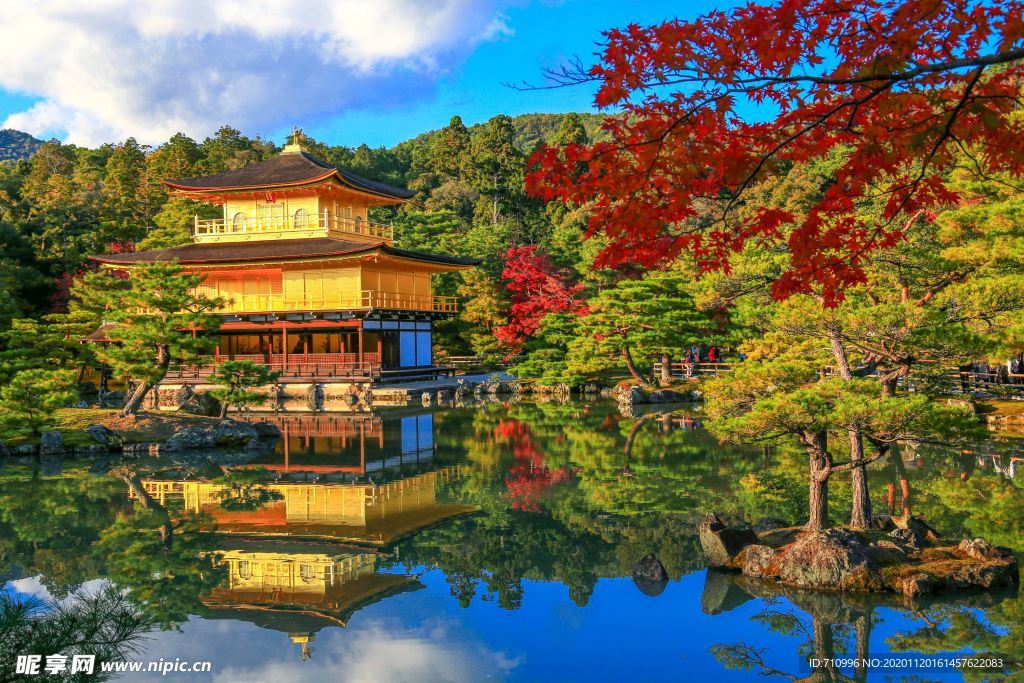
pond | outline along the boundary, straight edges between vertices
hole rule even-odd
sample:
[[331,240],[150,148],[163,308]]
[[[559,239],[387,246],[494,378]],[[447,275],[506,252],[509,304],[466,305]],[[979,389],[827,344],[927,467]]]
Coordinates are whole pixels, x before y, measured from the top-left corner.
[[[788,679],[812,676],[811,659],[868,657],[869,667],[840,667],[849,680],[993,680],[1024,672],[1024,602],[1015,594],[967,594],[910,605],[901,598],[799,591],[704,569],[694,525],[712,509],[734,523],[773,518],[795,522],[805,514],[805,461],[799,452],[721,446],[702,427],[699,409],[626,417],[612,403],[486,403],[472,408],[394,409],[372,413],[275,416],[283,436],[270,451],[243,453],[203,453],[119,462],[67,460],[59,468],[10,463],[0,470],[0,571],[8,596],[58,598],[73,615],[81,595],[112,585],[128,589],[129,601],[151,626],[127,660],[142,662],[211,662],[210,673],[125,673],[121,680],[319,681],[755,680],[769,673]],[[869,473],[876,513],[911,509],[951,537],[978,536],[1024,551],[1024,502],[1015,473],[1019,442],[993,440],[963,452],[905,448]],[[670,575],[667,583],[633,578],[633,566],[652,553]],[[1004,669],[981,671],[937,655],[1001,658]],[[848,477],[838,477],[831,495],[834,516],[848,509]]]

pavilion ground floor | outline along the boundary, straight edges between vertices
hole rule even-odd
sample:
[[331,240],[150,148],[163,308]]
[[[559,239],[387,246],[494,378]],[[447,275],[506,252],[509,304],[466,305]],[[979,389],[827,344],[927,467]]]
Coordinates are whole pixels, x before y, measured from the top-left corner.
[[203,384],[222,362],[232,360],[246,360],[265,365],[280,374],[279,383],[303,383],[323,381],[374,382],[399,381],[434,376],[445,370],[434,365],[433,320],[410,316],[384,319],[241,320],[224,322],[214,337],[213,353],[192,363],[176,364],[171,368],[164,382]]

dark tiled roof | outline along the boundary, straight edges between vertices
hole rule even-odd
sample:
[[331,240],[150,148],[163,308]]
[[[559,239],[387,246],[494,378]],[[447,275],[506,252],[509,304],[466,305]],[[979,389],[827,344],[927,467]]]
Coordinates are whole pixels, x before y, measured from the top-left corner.
[[281,153],[274,157],[240,169],[198,178],[168,179],[163,182],[169,186],[176,189],[200,191],[207,190],[257,189],[297,185],[323,180],[336,175],[342,183],[356,189],[379,195],[401,199],[407,199],[414,196],[415,192],[368,179],[331,165],[305,152]]
[[478,260],[452,257],[394,248],[382,242],[370,243],[350,241],[327,237],[283,240],[267,240],[244,242],[197,243],[173,248],[127,253],[111,254],[90,257],[99,262],[113,264],[131,264],[175,261],[184,264],[237,261],[262,261],[310,258],[355,254],[377,250],[390,255],[447,265],[470,266],[478,264]]

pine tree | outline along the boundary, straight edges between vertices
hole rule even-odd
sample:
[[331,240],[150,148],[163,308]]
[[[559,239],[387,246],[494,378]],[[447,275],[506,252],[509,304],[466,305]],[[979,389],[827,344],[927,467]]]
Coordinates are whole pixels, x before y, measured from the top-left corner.
[[268,398],[265,393],[253,390],[274,383],[281,373],[272,371],[267,366],[248,361],[226,361],[221,363],[209,378],[211,383],[219,385],[219,387],[210,391],[211,395],[221,403],[220,417],[224,418],[230,405],[240,409],[253,405],[262,405]]
[[107,301],[107,318],[117,324],[108,335],[112,342],[98,351],[98,356],[123,378],[136,383],[121,412],[123,416],[137,414],[147,393],[164,378],[172,361],[195,360],[198,355],[211,348],[212,339],[209,335],[220,326],[220,317],[210,313],[223,304],[222,300],[209,298],[193,291],[203,280],[202,275],[188,274],[177,264],[156,263],[132,268],[127,288],[118,288]]
[[133,138],[128,138],[122,145],[118,146],[108,160],[104,171],[102,185],[101,232],[103,241],[137,241],[145,235],[150,226],[152,207],[145,151]]
[[711,321],[697,307],[686,287],[693,279],[680,271],[656,272],[637,280],[623,280],[587,301],[589,312],[581,318],[577,338],[569,346],[569,369],[576,373],[591,373],[625,364],[630,373],[644,386],[649,383],[636,366],[637,357],[643,362],[653,357],[660,357],[664,368],[671,357],[679,357],[683,350],[695,344],[706,344],[713,339]]
[[458,296],[464,301],[459,318],[462,322],[467,323],[464,333],[469,337],[471,347],[476,355],[489,360],[496,360],[507,353],[507,348],[494,336],[494,330],[508,324],[508,320],[510,304],[498,282],[479,270],[470,270],[463,275],[464,280],[458,290]]
[[18,436],[28,436],[39,437],[42,432],[55,428],[57,411],[76,400],[77,395],[73,388],[75,384],[75,372],[67,370],[30,369],[16,373],[9,383],[0,388],[0,423],[5,437]]
[[467,170],[471,184],[482,195],[485,202],[480,205],[488,214],[490,224],[497,224],[502,213],[523,190],[522,184],[523,160],[521,154],[515,145],[515,133],[511,117],[500,115],[491,119],[472,135],[470,165]]
[[460,116],[454,115],[448,125],[439,131],[431,141],[429,158],[432,171],[440,178],[442,183],[446,180],[461,179],[470,152],[470,135]]

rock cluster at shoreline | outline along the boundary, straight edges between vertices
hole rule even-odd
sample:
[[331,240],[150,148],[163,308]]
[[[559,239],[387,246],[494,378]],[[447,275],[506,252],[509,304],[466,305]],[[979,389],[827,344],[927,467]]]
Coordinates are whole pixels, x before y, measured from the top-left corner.
[[202,449],[234,449],[256,450],[271,446],[280,435],[280,430],[270,422],[247,422],[229,419],[211,421],[203,425],[184,425],[178,428],[168,437],[158,441],[135,443],[128,442],[123,435],[102,424],[92,424],[85,430],[93,444],[69,446],[60,431],[44,432],[39,444],[23,444],[7,448],[0,443],[0,456],[28,457],[47,456],[93,456],[116,453],[128,456],[140,456],[155,455],[162,451],[169,452]]
[[738,571],[745,576],[776,581],[786,585],[814,589],[871,592],[895,592],[913,598],[926,593],[974,588],[989,589],[1019,585],[1018,561],[1010,549],[995,546],[983,539],[965,539],[958,544],[945,542],[924,522],[912,516],[904,519],[881,516],[875,518],[870,531],[856,531],[842,527],[810,532],[797,527],[784,527],[758,531],[727,527],[716,514],[708,514],[698,526],[698,535],[708,567]]

